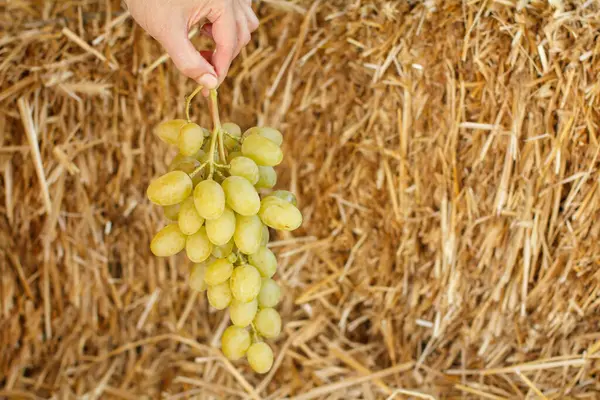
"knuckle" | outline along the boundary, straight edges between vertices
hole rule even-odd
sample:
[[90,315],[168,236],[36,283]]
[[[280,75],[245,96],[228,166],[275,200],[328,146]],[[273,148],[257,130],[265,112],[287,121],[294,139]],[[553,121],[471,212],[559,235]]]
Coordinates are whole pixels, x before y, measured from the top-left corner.
[[241,41],[244,45],[250,42],[251,36],[249,31],[244,30],[241,34],[240,39]]
[[248,22],[248,26],[251,32],[253,32],[257,29],[259,25],[258,21],[254,20],[249,20]]

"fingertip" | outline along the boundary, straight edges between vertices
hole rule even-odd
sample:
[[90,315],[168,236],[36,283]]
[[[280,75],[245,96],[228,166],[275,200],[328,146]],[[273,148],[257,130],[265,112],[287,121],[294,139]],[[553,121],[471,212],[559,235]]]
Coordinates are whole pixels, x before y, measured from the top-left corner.
[[204,86],[204,88],[209,89],[215,89],[219,83],[217,79],[218,78],[211,74],[204,74],[198,78],[197,81],[200,85]]

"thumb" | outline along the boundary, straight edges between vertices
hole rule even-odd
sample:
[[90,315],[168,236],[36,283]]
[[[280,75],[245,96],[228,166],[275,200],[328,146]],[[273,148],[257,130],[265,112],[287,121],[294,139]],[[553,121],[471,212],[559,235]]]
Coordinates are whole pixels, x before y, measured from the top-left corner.
[[217,74],[213,67],[201,54],[194,46],[187,36],[187,31],[183,30],[170,30],[162,37],[158,38],[161,43],[173,61],[175,65],[183,74],[196,81],[201,85],[209,89],[215,89],[218,83]]

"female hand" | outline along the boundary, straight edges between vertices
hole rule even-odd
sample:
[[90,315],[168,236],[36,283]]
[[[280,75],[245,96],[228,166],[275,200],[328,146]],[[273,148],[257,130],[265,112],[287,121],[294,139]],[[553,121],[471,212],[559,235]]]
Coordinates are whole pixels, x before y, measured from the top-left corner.
[[[124,0],[133,18],[152,36],[162,44],[178,69],[185,75],[193,79],[208,89],[214,89],[225,78],[232,61],[249,41],[251,32],[258,28],[258,20],[251,7],[251,0]],[[188,38],[188,33],[192,26],[204,20],[206,21],[202,28],[202,33],[212,38],[216,45],[214,53],[207,51],[199,52]]]

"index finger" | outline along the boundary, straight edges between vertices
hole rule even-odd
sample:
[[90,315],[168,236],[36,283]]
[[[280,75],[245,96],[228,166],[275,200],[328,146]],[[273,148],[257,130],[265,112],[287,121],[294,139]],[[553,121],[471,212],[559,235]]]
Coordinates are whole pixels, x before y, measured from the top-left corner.
[[212,21],[212,35],[216,45],[216,49],[212,57],[212,63],[217,73],[220,83],[226,76],[234,55],[234,52],[237,46],[237,27],[233,9],[229,7],[214,21]]

